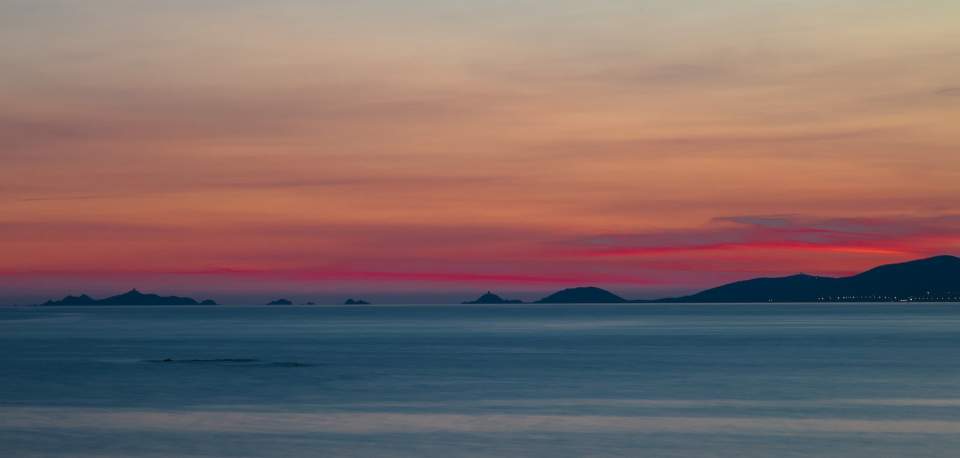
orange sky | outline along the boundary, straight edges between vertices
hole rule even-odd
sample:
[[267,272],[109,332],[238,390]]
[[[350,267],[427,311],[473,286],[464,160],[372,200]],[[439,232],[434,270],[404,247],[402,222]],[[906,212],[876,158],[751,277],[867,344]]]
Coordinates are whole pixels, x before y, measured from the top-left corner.
[[844,274],[882,263],[960,250],[960,3],[936,1],[547,1],[362,0],[354,2],[256,1],[14,0],[0,4],[0,300],[15,301],[86,291],[106,294],[135,286],[159,292],[209,294],[235,301],[285,294],[306,300],[358,293],[388,300],[440,301],[493,289],[531,298],[559,287],[596,284],[636,298],[683,292],[743,277],[796,273]]

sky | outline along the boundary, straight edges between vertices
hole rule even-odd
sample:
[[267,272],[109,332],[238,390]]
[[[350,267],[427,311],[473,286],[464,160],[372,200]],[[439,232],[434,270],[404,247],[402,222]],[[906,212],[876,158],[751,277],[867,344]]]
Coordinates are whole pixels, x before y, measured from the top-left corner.
[[795,274],[847,275],[876,265],[960,250],[960,2],[927,0],[701,0],[396,0],[3,0],[0,14],[0,302],[21,303],[74,293],[115,294],[134,287],[166,294],[191,294],[232,303],[254,303],[282,296],[298,300],[340,301],[351,295],[383,302],[447,302],[467,299],[489,290],[529,300],[564,287],[595,285],[635,299],[680,294],[747,277]]

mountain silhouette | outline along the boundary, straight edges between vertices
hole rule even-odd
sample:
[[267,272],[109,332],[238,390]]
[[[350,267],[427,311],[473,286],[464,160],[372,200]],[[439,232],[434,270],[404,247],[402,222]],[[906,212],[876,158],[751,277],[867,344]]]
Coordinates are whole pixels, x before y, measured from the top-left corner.
[[902,263],[880,266],[859,274],[847,277],[827,277],[802,274],[775,278],[759,278],[731,283],[687,296],[642,302],[824,302],[955,301],[960,300],[960,258],[944,255]]
[[282,305],[284,306],[289,305],[293,305],[293,302],[287,299],[280,299],[269,302],[265,305]]
[[[161,296],[154,294],[144,294],[133,288],[130,292],[98,300],[94,299],[87,295],[74,296],[70,295],[59,301],[50,300],[41,305],[50,306],[67,306],[90,305],[140,305],[144,306],[151,305],[200,305],[201,303],[192,298],[173,296]],[[218,305],[213,300],[206,300],[201,304],[206,305]]]
[[477,299],[473,301],[468,301],[462,303],[464,304],[519,304],[523,302],[519,300],[511,300],[505,299],[489,291],[482,295]]
[[537,303],[623,303],[628,301],[621,297],[606,290],[595,287],[578,287],[559,291],[537,301]]

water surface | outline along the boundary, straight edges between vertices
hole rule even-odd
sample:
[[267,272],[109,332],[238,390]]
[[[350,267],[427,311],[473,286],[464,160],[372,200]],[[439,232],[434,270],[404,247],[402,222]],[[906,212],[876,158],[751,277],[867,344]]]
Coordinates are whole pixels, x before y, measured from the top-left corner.
[[3,308],[0,313],[0,438],[5,456],[146,457],[295,457],[302,456],[389,457],[512,456],[535,457],[729,457],[872,456],[953,457],[960,453],[960,304],[745,305],[644,305],[321,307],[175,307]]

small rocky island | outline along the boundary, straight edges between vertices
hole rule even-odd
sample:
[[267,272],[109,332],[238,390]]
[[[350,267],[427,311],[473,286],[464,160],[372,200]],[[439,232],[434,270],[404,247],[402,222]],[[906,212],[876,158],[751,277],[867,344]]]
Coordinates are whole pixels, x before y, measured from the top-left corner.
[[371,303],[367,301],[360,299],[348,298],[344,303],[344,305],[371,305]]
[[537,301],[537,303],[591,303],[595,304],[606,303],[624,303],[629,301],[609,291],[595,287],[578,287],[562,290]]
[[287,299],[277,299],[266,304],[266,305],[271,306],[282,306],[293,305],[293,302]]
[[145,294],[140,292],[136,289],[133,289],[129,292],[101,299],[95,299],[85,294],[78,296],[69,295],[58,301],[51,300],[41,305],[46,306],[151,306],[176,305],[218,305],[215,301],[208,299],[201,302],[188,297],[170,296],[161,296],[154,294]]
[[520,300],[505,299],[498,295],[488,291],[475,300],[471,301],[466,301],[462,304],[520,304],[524,302]]

